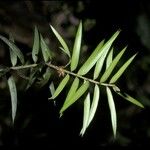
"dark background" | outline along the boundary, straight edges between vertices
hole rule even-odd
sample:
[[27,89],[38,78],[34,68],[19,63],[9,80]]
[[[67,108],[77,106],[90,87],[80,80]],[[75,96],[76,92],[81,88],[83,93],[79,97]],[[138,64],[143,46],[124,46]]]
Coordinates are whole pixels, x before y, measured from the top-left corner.
[[[14,127],[11,123],[11,104],[6,79],[0,79],[0,146],[27,146],[31,145],[36,146],[53,147],[57,148],[61,146],[65,148],[70,147],[92,146],[93,148],[111,146],[111,147],[124,146],[150,146],[150,124],[149,120],[150,106],[150,101],[149,97],[150,93],[150,10],[150,2],[142,0],[125,0],[117,1],[101,0],[97,1],[89,0],[87,1],[6,1],[0,2],[0,34],[7,37],[10,31],[14,37],[16,43],[21,50],[26,54],[31,52],[33,41],[33,34],[34,26],[37,25],[39,30],[48,42],[49,46],[55,53],[54,57],[56,62],[64,64],[66,58],[60,55],[58,48],[58,42],[48,26],[52,24],[63,36],[70,47],[72,47],[77,25],[81,19],[84,26],[82,48],[83,54],[81,59],[84,60],[103,38],[108,39],[116,30],[121,29],[122,31],[115,43],[116,49],[121,50],[124,46],[128,45],[128,49],[121,63],[138,51],[138,55],[134,61],[118,82],[119,87],[124,90],[144,104],[145,108],[141,109],[127,102],[115,95],[115,101],[118,117],[118,129],[117,138],[114,142],[107,100],[103,93],[96,115],[91,125],[82,139],[79,134],[82,124],[82,101],[75,104],[72,108],[67,110],[63,117],[59,119],[59,110],[64,100],[67,90],[60,96],[56,100],[56,106],[51,102],[46,99],[50,96],[48,85],[41,89],[31,87],[28,91],[24,92],[23,88],[24,84],[21,78],[18,77],[17,83],[18,93],[18,108]],[[8,48],[0,41],[0,64],[9,65]],[[53,78],[57,84],[58,77]]]

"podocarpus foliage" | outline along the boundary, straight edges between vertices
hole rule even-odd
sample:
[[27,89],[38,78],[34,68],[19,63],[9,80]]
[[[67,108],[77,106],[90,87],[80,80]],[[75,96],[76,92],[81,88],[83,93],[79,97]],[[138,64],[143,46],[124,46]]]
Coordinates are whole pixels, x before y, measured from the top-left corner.
[[[9,46],[10,55],[10,59],[12,66],[6,66],[1,67],[0,72],[0,77],[5,76],[9,72],[10,76],[8,78],[8,84],[10,92],[12,108],[12,120],[14,123],[17,107],[17,92],[16,85],[13,74],[10,74],[12,70],[17,72],[17,71],[25,69],[29,71],[29,75],[24,78],[29,81],[26,87],[26,91],[36,80],[38,80],[38,84],[42,87],[50,80],[49,87],[52,96],[47,99],[54,100],[60,94],[67,85],[68,81],[72,81],[71,86],[66,96],[66,98],[62,107],[60,110],[60,117],[64,112],[64,111],[81,98],[84,99],[83,118],[83,125],[80,134],[83,136],[88,126],[89,126],[93,119],[97,109],[100,98],[101,100],[100,92],[102,85],[106,90],[107,98],[110,111],[111,121],[114,137],[116,136],[117,124],[117,118],[114,100],[113,97],[113,91],[119,95],[126,100],[138,106],[143,108],[143,105],[138,101],[122,91],[116,84],[118,80],[133,60],[135,58],[136,54],[131,57],[115,72],[113,71],[117,65],[128,47],[123,48],[116,56],[113,56],[113,52],[116,50],[113,47],[113,43],[118,36],[121,30],[116,31],[108,41],[102,40],[93,51],[80,68],[78,67],[80,60],[80,56],[82,37],[82,22],[80,22],[79,26],[76,33],[73,49],[71,51],[70,49],[60,34],[50,25],[50,27],[61,45],[60,49],[68,56],[69,60],[66,66],[57,66],[51,63],[55,61],[52,56],[52,50],[50,50],[41,34],[40,34],[36,26],[35,28],[34,33],[34,38],[32,52],[32,63],[24,58],[22,51],[15,45],[13,37],[10,35],[9,40],[1,35],[0,38],[3,42]],[[55,84],[51,79],[51,71],[57,71],[62,78],[62,79],[55,90],[54,85]],[[46,70],[39,79],[38,73],[44,68],[46,68]],[[89,91],[89,86],[93,84],[93,92]],[[88,73],[93,74],[93,78],[88,78]],[[93,72],[91,72],[91,68],[95,68]],[[102,73],[102,68],[104,70]]]

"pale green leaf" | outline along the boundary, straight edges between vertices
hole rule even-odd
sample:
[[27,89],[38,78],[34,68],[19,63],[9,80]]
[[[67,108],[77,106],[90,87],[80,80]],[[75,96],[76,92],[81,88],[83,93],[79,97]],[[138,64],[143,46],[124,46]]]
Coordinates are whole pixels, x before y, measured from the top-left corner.
[[124,65],[120,68],[116,74],[111,78],[110,83],[115,83],[120,77],[129,65],[133,60],[137,54],[133,55],[129,60],[128,58],[128,62],[127,60]]
[[49,84],[49,88],[52,96],[53,94],[54,96],[55,90],[54,83],[52,81],[50,85]]
[[84,64],[83,64],[78,72],[79,75],[85,75],[88,71],[89,73],[89,71],[95,64],[98,60],[99,58],[103,56],[103,52],[107,51],[106,52],[110,49],[110,48],[112,44],[117,37],[119,35],[120,31],[117,31],[103,46],[103,42],[105,41],[100,42],[100,43],[93,52]]
[[11,100],[11,104],[12,114],[12,118],[13,124],[15,119],[17,107],[17,91],[15,82],[13,76],[10,76],[8,80],[8,84],[10,92]]
[[107,69],[102,76],[100,80],[101,83],[106,81],[109,77],[117,64],[124,53],[127,47],[125,47],[114,59]]
[[51,58],[51,54],[50,50],[44,40],[44,39],[40,33],[40,37],[41,41],[40,41],[42,53],[43,57],[45,62],[48,62]]
[[71,77],[67,74],[64,78],[60,83],[55,91],[55,92],[50,99],[55,99],[61,92],[64,88],[68,82],[70,78]]
[[77,67],[79,59],[81,46],[82,32],[82,22],[80,22],[76,35],[76,36],[73,49],[73,53],[71,59],[71,71],[74,71]]
[[114,90],[115,92],[126,100],[142,108],[144,108],[143,104],[142,104],[138,101],[132,97],[130,96],[126,93],[119,91]]
[[65,101],[64,104],[64,105],[69,101],[67,100],[71,100],[70,99],[74,94],[75,96],[75,92],[76,92],[79,85],[79,78],[76,77],[73,82],[71,87],[69,91]]
[[112,62],[113,58],[113,52],[114,48],[112,48],[107,57],[106,62],[106,69],[109,67]]
[[87,126],[89,126],[89,125],[93,119],[97,109],[100,96],[100,90],[98,85],[96,83],[94,90],[94,94],[92,104],[90,110],[90,112]]
[[24,62],[24,57],[22,53],[18,47],[11,41],[4,37],[0,35],[0,39],[7,44],[18,57],[21,63],[24,64],[25,60]]
[[102,52],[102,54],[100,58],[98,60],[96,64],[94,72],[94,78],[93,76],[94,81],[97,77],[98,78],[99,75],[103,66],[106,56],[109,50],[109,47],[108,49],[104,49]]
[[[9,47],[10,57],[10,59],[13,67],[14,66],[17,64],[17,55],[13,52],[15,51],[11,51],[13,50]],[[14,44],[14,39],[12,35],[13,34],[9,34],[9,40],[13,42]]]
[[114,137],[116,137],[117,123],[117,118],[115,106],[112,94],[110,89],[108,88],[110,87],[106,87],[107,94],[109,107],[111,116],[111,120],[112,126]]
[[83,136],[86,130],[88,122],[90,109],[90,93],[88,93],[84,101],[84,107],[83,120],[83,124],[82,128],[80,132],[80,135]]
[[34,34],[34,39],[32,51],[32,58],[35,63],[37,62],[38,58],[39,48],[40,44],[39,33],[37,28],[35,25]]
[[61,114],[69,107],[81,97],[87,90],[89,86],[89,81],[84,81],[86,82],[81,85],[81,86],[76,92],[68,101],[65,105],[64,104],[60,111],[60,115]]
[[70,58],[70,52],[68,47],[66,43],[62,37],[61,38],[60,34],[54,29],[55,28],[50,25],[51,28],[53,32],[61,44],[63,48],[63,50]]

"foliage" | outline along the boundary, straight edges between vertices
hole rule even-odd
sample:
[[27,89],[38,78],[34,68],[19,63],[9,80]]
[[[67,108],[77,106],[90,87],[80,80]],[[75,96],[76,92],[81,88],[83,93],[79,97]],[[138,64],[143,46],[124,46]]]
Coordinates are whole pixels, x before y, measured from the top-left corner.
[[[42,35],[41,35],[38,30],[35,26],[34,34],[34,38],[32,52],[32,58],[33,64],[28,62],[25,58],[20,49],[15,45],[12,37],[10,35],[10,40],[0,35],[0,39],[9,46],[10,53],[11,67],[4,67],[0,69],[1,76],[6,76],[9,71],[8,84],[10,91],[12,107],[12,119],[14,123],[17,107],[17,93],[15,81],[13,75],[10,71],[16,71],[26,69],[29,71],[29,76],[25,78],[29,81],[26,88],[26,91],[36,80],[40,81],[38,83],[41,87],[50,81],[52,71],[57,71],[62,78],[55,91],[54,85],[52,80],[50,86],[50,91],[52,95],[49,99],[55,99],[63,90],[67,85],[69,81],[73,80],[72,84],[61,109],[60,110],[60,116],[78,100],[81,98],[85,98],[84,103],[83,121],[83,125],[80,134],[83,136],[86,130],[92,121],[95,115],[96,111],[98,107],[100,97],[100,90],[103,86],[106,90],[111,117],[111,121],[114,137],[116,136],[117,126],[117,118],[115,104],[112,91],[116,92],[119,95],[125,99],[138,106],[143,108],[144,106],[138,101],[127,94],[121,91],[119,87],[116,84],[118,80],[133,60],[135,58],[136,54],[127,60],[117,72],[113,72],[119,61],[125,52],[127,47],[122,50],[113,58],[113,52],[116,50],[113,48],[113,44],[120,32],[120,30],[116,31],[108,41],[104,42],[104,39],[100,42],[80,68],[79,67],[81,46],[82,36],[82,23],[81,21],[77,30],[74,43],[73,50],[71,51],[65,41],[57,31],[50,25],[53,32],[61,45],[60,49],[70,58],[66,66],[57,66],[51,63],[53,61],[52,52],[47,45]],[[93,78],[89,78],[88,75],[89,71],[93,74]],[[90,85],[94,86],[93,92],[89,90]],[[43,71],[45,67],[47,71]],[[94,68],[94,72],[92,72],[92,68]],[[104,72],[102,72],[102,68],[104,68]],[[42,73],[42,77],[38,76]],[[93,98],[91,98],[92,92],[93,94]],[[20,62],[17,62],[19,58]]]

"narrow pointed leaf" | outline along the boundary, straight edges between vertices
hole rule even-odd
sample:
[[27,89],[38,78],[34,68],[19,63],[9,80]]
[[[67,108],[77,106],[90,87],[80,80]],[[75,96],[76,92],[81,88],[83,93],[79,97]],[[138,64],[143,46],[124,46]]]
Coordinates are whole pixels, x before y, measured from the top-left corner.
[[74,81],[73,82],[68,94],[64,103],[64,105],[69,101],[67,100],[71,100],[70,99],[74,94],[75,96],[75,92],[76,92],[79,85],[79,78],[76,77]]
[[84,107],[83,120],[83,125],[81,130],[80,135],[83,136],[86,130],[88,122],[90,109],[90,94],[89,92],[84,101]]
[[39,48],[40,44],[39,33],[37,28],[35,25],[34,34],[34,39],[32,51],[32,58],[35,63],[37,62],[38,58]]
[[80,22],[76,35],[76,36],[73,49],[73,53],[71,59],[71,71],[74,71],[77,67],[79,59],[81,46],[82,32],[82,22]]
[[126,100],[142,108],[144,108],[143,104],[142,104],[138,101],[132,97],[128,95],[128,94],[123,92],[119,92],[115,91],[115,92]]
[[65,41],[64,40],[56,30],[50,25],[51,28],[53,32],[61,44],[65,53],[70,57],[70,52],[68,47]]
[[118,71],[115,75],[111,78],[110,83],[115,83],[120,77],[123,73],[133,60],[137,54],[133,55],[130,59],[129,58],[127,62],[126,60],[126,62]]
[[49,61],[51,58],[51,54],[50,50],[45,42],[43,37],[42,36],[41,34],[40,37],[41,41],[40,41],[42,52],[43,57],[45,62]]
[[108,100],[109,107],[111,116],[112,127],[113,131],[114,137],[116,137],[117,123],[117,118],[115,106],[112,94],[110,89],[108,88],[110,87],[106,87]]
[[109,77],[114,69],[121,58],[125,51],[127,47],[125,47],[114,59],[107,69],[102,76],[100,80],[101,83],[106,81]]
[[112,48],[107,57],[106,62],[106,69],[109,67],[112,62],[113,58],[113,52],[114,48]]
[[[10,59],[13,67],[14,66],[17,64],[17,55],[13,52],[15,51],[11,51],[13,50],[9,47],[10,57]],[[9,40],[13,42],[14,44],[14,39],[12,35],[13,34],[9,34]]]
[[92,103],[89,116],[88,122],[87,126],[89,126],[89,125],[93,119],[97,109],[100,96],[100,90],[98,85],[96,83],[94,90],[94,94]]
[[10,89],[11,100],[12,114],[12,120],[14,124],[15,115],[16,117],[17,103],[17,91],[15,82],[13,76],[9,77],[8,81],[9,91]]
[[24,62],[24,57],[22,53],[18,47],[11,41],[4,37],[0,35],[0,39],[8,45],[17,56],[22,64],[24,64],[25,60]]
[[52,95],[54,95],[55,91],[55,88],[53,83],[52,81],[49,87],[51,94]]
[[65,105],[61,108],[60,113],[61,114],[69,107],[81,97],[87,90],[89,86],[89,82],[88,81],[84,81],[86,82],[81,85],[81,86],[76,92],[68,101]]
[[64,78],[60,83],[55,91],[55,92],[50,99],[55,99],[61,92],[64,88],[68,82],[70,78],[71,77],[67,74]]
[[104,52],[104,49],[103,52],[101,56],[98,60],[95,67],[94,74],[94,81],[97,77],[98,78],[99,75],[103,66],[106,56],[109,50],[109,47],[107,50],[106,48]]
[[112,44],[117,37],[119,35],[120,31],[117,31],[104,45],[103,47],[103,43],[104,41],[101,42],[96,48],[87,60],[82,66],[78,72],[79,75],[85,75],[88,71],[89,73],[89,70],[93,67],[100,57],[102,57],[103,53],[104,52],[106,51],[107,52],[110,48]]

